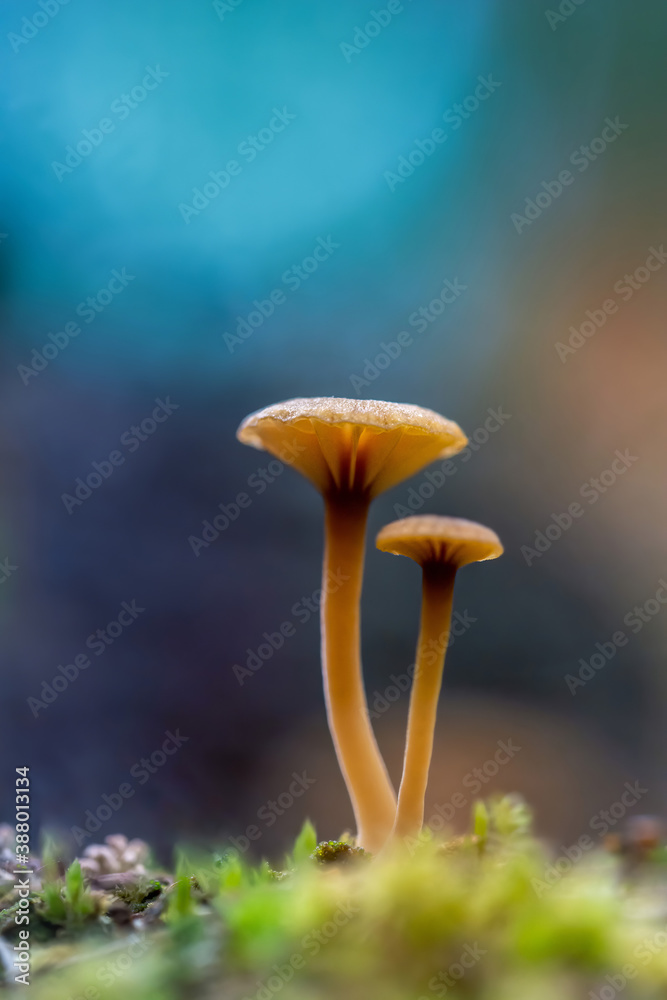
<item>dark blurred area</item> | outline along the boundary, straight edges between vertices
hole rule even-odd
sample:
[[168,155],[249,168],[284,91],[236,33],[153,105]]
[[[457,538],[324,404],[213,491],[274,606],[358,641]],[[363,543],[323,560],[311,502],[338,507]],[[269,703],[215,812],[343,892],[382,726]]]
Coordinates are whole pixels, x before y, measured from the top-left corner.
[[[262,0],[178,3],[173,0],[3,0],[2,85],[0,612],[1,616],[0,817],[11,815],[14,767],[31,766],[33,821],[69,833],[110,798],[112,812],[91,839],[119,830],[166,847],[179,839],[222,843],[257,826],[256,853],[281,851],[309,814],[325,837],[352,823],[324,717],[316,605],[322,550],[321,500],[303,479],[235,440],[236,425],[251,410],[291,396],[338,395],[419,403],[458,421],[473,441],[450,475],[421,474],[380,498],[372,508],[363,609],[365,674],[377,735],[395,781],[399,781],[408,696],[393,689],[414,659],[420,592],[417,567],[374,550],[373,535],[393,517],[420,510],[469,517],[497,529],[507,549],[503,559],[461,572],[455,597],[461,625],[448,655],[427,815],[454,795],[519,790],[535,805],[540,830],[560,838],[574,837],[633,780],[647,788],[640,810],[665,813],[666,607],[657,596],[667,575],[665,332],[666,9],[664,4],[491,2],[277,4]],[[521,748],[497,774],[488,774],[499,739]],[[239,667],[268,643],[262,666],[238,682]],[[270,641],[285,621],[295,626],[288,639]],[[288,791],[305,771],[303,795]],[[467,807],[452,822],[460,830],[468,821]]]

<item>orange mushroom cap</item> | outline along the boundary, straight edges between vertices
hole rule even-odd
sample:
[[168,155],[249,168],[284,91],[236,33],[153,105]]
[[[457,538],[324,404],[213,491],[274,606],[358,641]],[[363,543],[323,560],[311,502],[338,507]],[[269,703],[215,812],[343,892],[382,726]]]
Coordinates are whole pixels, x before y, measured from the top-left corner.
[[381,529],[376,540],[377,549],[395,554],[407,556],[421,565],[431,562],[446,563],[458,568],[470,563],[497,558],[504,552],[503,546],[495,532],[485,526],[463,519],[432,515],[410,517],[393,522]]
[[431,462],[456,454],[466,446],[467,438],[457,424],[428,409],[414,405],[368,400],[323,397],[288,400],[252,413],[240,425],[236,435],[241,442],[269,452],[292,465],[325,494],[336,489],[355,491],[374,497],[412,475]]

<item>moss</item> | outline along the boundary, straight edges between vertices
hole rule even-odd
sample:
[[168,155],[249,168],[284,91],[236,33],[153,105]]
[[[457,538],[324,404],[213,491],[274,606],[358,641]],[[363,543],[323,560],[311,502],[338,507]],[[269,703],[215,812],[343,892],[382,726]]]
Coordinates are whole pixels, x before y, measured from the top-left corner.
[[371,855],[362,848],[354,846],[344,841],[337,841],[331,840],[320,842],[310,856],[312,860],[324,865],[329,864],[347,864],[362,858],[369,859]]
[[[158,892],[159,878],[119,893],[118,906],[127,906],[127,921],[113,921],[103,907],[90,911],[76,868],[52,880],[50,894],[63,922],[43,945],[35,925],[31,1000],[84,996],[109,971],[103,1000],[207,1000],[280,996],[281,1000],[410,1000],[446,995],[474,1000],[575,1000],[596,995],[632,965],[634,974],[623,989],[623,1000],[651,1000],[667,996],[667,935],[663,932],[667,885],[663,864],[664,844],[629,872],[626,858],[597,846],[569,866],[559,863],[530,828],[530,812],[521,800],[506,797],[475,806],[469,835],[445,842],[433,834],[373,858],[345,839],[317,843],[312,827],[301,832],[282,870],[238,855],[179,854],[172,884]],[[68,922],[66,914],[74,908],[86,918]],[[11,910],[4,915],[7,938],[13,926]]]
[[133,913],[141,913],[162,894],[164,887],[161,881],[157,879],[150,880],[146,879],[133,884],[120,885],[114,888],[113,894],[130,908]]
[[103,897],[101,893],[94,894],[86,888],[79,860],[75,860],[67,869],[62,878],[53,870],[47,872],[41,890],[33,893],[30,898],[31,918],[31,926],[40,939],[46,939],[57,934],[77,935],[92,927],[99,931],[99,917],[104,913]]

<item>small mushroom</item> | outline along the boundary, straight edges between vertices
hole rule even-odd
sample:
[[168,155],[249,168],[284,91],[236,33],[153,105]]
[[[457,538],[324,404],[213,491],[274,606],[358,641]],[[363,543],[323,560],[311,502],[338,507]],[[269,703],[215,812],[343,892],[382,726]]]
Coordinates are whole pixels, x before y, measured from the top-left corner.
[[[359,844],[375,853],[388,837],[395,819],[396,796],[372,732],[362,677],[360,651],[360,599],[362,586],[367,510],[372,499],[435,460],[457,453],[468,443],[458,425],[429,410],[414,405],[338,398],[314,398],[285,401],[249,415],[236,433],[241,442],[268,451],[301,472],[322,493],[325,503],[325,544],[321,609],[322,663],[329,727],[355,814]],[[343,585],[331,585],[335,579],[344,580]]]
[[492,530],[467,520],[437,516],[413,516],[389,524],[378,533],[376,544],[380,550],[409,557],[422,566],[422,610],[415,671],[411,693],[403,772],[399,793],[394,832],[395,837],[415,836],[422,829],[425,795],[432,752],[438,700],[450,630],[454,584],[457,570],[466,564],[496,558],[503,553],[502,544]]

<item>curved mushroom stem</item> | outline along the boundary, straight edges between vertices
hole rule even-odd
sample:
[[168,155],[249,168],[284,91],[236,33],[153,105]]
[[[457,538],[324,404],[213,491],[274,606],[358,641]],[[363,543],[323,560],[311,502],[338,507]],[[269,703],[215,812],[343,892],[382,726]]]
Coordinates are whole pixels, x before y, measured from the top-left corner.
[[396,812],[396,797],[372,730],[362,678],[360,646],[360,603],[363,574],[366,525],[369,500],[352,493],[336,493],[325,496],[325,545],[321,604],[322,664],[328,721],[338,759],[353,807],[359,843],[371,852],[378,852],[390,835]]
[[411,692],[404,764],[393,834],[395,838],[419,835],[423,824],[424,802],[432,753],[438,701],[451,624],[452,603],[456,570],[453,566],[431,562],[423,565],[422,606],[416,668]]

